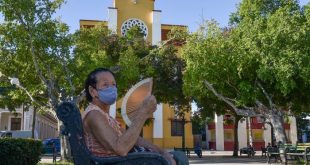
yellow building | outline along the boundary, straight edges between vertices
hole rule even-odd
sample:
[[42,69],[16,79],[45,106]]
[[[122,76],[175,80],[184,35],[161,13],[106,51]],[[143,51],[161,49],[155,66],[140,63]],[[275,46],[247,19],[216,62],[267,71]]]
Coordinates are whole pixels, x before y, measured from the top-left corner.
[[[113,0],[113,7],[108,8],[108,21],[90,20],[80,20],[80,28],[91,28],[97,25],[103,25],[114,33],[120,35],[125,35],[130,28],[137,25],[142,31],[146,40],[153,45],[157,45],[162,41],[168,39],[167,35],[173,27],[178,27],[187,29],[187,26],[177,25],[161,24],[161,10],[154,10],[154,6],[155,0]],[[142,135],[145,139],[161,147],[165,148],[182,147],[182,137],[183,129],[182,120],[175,115],[173,108],[166,104],[159,104],[157,107],[157,111],[153,114],[153,118],[151,123],[143,128]],[[192,125],[190,121],[190,113],[186,113],[185,118],[186,122],[184,130],[185,134],[185,146],[192,148],[193,144]],[[110,109],[111,116],[116,116],[118,120],[123,124],[122,119],[116,112],[117,107],[120,107],[122,101],[118,101],[116,105],[111,106],[111,111]]]

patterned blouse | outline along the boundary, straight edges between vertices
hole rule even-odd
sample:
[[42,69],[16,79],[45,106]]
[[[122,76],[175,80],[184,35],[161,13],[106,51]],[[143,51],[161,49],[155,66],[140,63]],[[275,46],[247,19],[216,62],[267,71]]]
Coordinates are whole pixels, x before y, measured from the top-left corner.
[[[101,145],[92,133],[91,131],[84,128],[84,137],[86,145],[92,154],[99,157],[115,156],[116,155],[114,152],[107,149],[102,145]],[[120,129],[120,123],[109,115],[109,114],[100,109],[99,107],[93,104],[90,104],[82,114],[82,118],[83,122],[89,112],[94,111],[98,111],[103,114],[103,116],[107,119],[110,126],[117,132],[118,136],[121,136],[122,134],[121,130]]]

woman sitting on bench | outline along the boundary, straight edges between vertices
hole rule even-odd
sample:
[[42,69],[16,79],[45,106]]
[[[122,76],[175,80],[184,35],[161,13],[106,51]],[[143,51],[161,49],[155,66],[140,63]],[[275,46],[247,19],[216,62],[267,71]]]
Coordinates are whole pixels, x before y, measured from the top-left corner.
[[188,161],[185,155],[181,152],[169,153],[139,137],[140,132],[146,120],[151,117],[156,108],[157,103],[155,97],[151,96],[145,99],[138,110],[136,117],[133,121],[131,126],[126,130],[121,128],[118,122],[108,114],[110,106],[116,102],[117,96],[117,86],[113,74],[110,70],[103,68],[98,68],[91,72],[88,76],[85,82],[85,90],[87,99],[90,104],[83,113],[82,116],[84,131],[84,136],[87,147],[93,154],[100,157],[117,156],[125,156],[130,152],[156,152],[160,154],[173,165],[176,164],[188,164]]

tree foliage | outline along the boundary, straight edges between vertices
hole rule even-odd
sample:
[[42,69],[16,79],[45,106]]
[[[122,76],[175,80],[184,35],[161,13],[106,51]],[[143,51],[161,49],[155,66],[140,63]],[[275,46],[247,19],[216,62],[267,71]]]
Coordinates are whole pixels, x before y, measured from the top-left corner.
[[122,97],[132,85],[145,78],[150,77],[154,77],[154,94],[157,98],[159,102],[168,103],[179,107],[188,108],[189,102],[184,96],[182,90],[183,81],[182,80],[182,73],[185,66],[183,60],[178,57],[176,48],[171,43],[161,47],[153,46],[146,42],[146,41],[140,31],[136,26],[129,30],[125,36],[118,36],[111,33],[105,28],[101,26],[87,29],[82,29],[75,33],[74,38],[75,44],[73,64],[78,68],[73,72],[80,75],[74,79],[74,83],[77,88],[81,90],[83,89],[83,84],[81,84],[88,73],[92,70],[98,67],[102,67],[111,68],[115,72],[119,94],[119,97]]
[[[70,72],[66,67],[70,59],[71,38],[68,34],[68,26],[51,17],[64,1],[60,0],[52,1],[41,0],[25,1],[19,0],[15,1],[9,0],[4,0],[0,2],[0,11],[4,17],[4,21],[0,26],[0,57],[1,61],[0,70],[2,74],[2,79],[15,77],[19,79],[20,84],[27,90],[29,95],[34,96],[31,100],[26,94],[25,90],[10,90],[7,95],[20,100],[19,103],[27,101],[36,104],[41,107],[45,107],[52,108],[56,106],[60,100],[68,96],[71,89],[69,81],[70,77]],[[2,82],[4,87],[10,86],[7,82]],[[12,102],[6,104],[12,104]]]
[[183,50],[183,56],[187,66],[184,78],[185,85],[184,89],[187,95],[193,97],[200,106],[204,105],[205,110],[219,113],[224,110],[233,109],[238,113],[245,116],[253,114],[264,115],[266,119],[271,120],[275,130],[279,132],[279,136],[276,134],[277,140],[285,141],[285,135],[283,127],[283,115],[289,111],[293,114],[297,114],[302,111],[309,111],[310,75],[310,57],[309,46],[310,36],[309,25],[308,6],[301,8],[296,0],[271,0],[263,1],[243,0],[240,4],[236,12],[231,15],[231,26],[227,28],[220,28],[215,21],[208,21],[202,25],[199,31],[193,34],[188,38],[187,43]]

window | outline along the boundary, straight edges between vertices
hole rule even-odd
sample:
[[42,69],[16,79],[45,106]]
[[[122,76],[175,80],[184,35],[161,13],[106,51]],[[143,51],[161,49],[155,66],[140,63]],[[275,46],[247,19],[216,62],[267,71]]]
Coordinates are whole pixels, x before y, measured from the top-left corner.
[[171,136],[182,136],[183,134],[183,130],[184,132],[182,121],[176,120],[171,120]]
[[94,28],[96,26],[94,25],[84,25],[81,27],[86,28]]
[[125,36],[128,30],[130,30],[132,27],[137,26],[138,26],[142,33],[143,33],[145,39],[146,37],[147,39],[148,33],[148,29],[146,25],[142,20],[136,19],[128,19],[130,20],[126,20],[122,25],[121,28],[121,32],[122,36]]
[[21,118],[11,118],[11,130],[21,130]]

